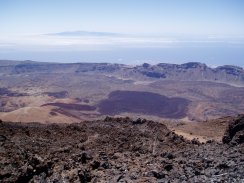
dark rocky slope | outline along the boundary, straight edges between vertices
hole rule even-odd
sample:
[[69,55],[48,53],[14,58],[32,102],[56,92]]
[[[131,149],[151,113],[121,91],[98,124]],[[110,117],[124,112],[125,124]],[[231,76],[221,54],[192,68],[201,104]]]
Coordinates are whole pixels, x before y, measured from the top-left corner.
[[244,115],[239,115],[237,118],[232,120],[229,125],[227,130],[226,130],[225,134],[223,138],[223,143],[225,143],[235,145],[244,143]]
[[[228,144],[224,144],[211,141],[205,144],[201,144],[196,140],[188,141],[172,132],[164,125],[156,122],[145,120],[139,120],[134,121],[128,118],[113,118],[107,117],[104,121],[99,120],[91,122],[82,122],[78,124],[66,125],[67,124],[60,125],[54,124],[46,125],[34,123],[27,124],[0,122],[0,182],[122,182],[187,182],[244,182],[244,143]],[[243,116],[239,117],[243,121]]]

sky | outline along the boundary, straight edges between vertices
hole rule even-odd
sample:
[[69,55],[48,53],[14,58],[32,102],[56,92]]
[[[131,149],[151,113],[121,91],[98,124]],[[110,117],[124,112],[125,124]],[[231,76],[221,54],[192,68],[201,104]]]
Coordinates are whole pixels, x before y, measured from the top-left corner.
[[154,64],[159,62],[178,63],[191,62],[189,61],[204,62],[211,66],[220,65],[235,65],[244,66],[244,0],[115,0],[50,0],[0,0],[0,59],[25,60],[29,60],[63,62],[116,62],[130,64],[139,64],[145,62]]

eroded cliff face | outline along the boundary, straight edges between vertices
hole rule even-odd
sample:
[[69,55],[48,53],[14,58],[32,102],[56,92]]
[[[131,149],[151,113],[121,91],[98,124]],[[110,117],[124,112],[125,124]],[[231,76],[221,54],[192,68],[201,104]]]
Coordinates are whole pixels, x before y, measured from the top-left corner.
[[0,60],[0,74],[23,74],[58,73],[74,74],[85,73],[108,74],[119,76],[125,78],[135,78],[143,80],[148,79],[178,80],[189,81],[205,81],[222,82],[232,84],[237,84],[244,85],[244,71],[242,67],[233,66],[231,65],[220,66],[216,68],[209,67],[205,64],[196,62],[192,62],[181,64],[172,64],[162,63],[155,65],[151,65],[147,63],[140,65],[136,66],[132,66],[121,64],[99,63],[73,63],[67,64],[26,61],[19,62],[15,61],[8,61]]
[[[229,144],[224,144],[213,141],[209,141],[206,143],[201,143],[195,139],[189,141],[169,130],[165,125],[152,121],[137,119],[139,120],[133,120],[129,118],[112,118],[108,117],[104,120],[90,121],[73,124],[45,124],[31,123],[25,124],[4,122],[0,122],[0,182],[166,182],[170,181],[177,182],[209,182],[211,181],[240,182],[244,180],[244,176],[243,171],[244,167],[243,160],[244,148],[243,143]],[[232,139],[236,137],[235,133]]]

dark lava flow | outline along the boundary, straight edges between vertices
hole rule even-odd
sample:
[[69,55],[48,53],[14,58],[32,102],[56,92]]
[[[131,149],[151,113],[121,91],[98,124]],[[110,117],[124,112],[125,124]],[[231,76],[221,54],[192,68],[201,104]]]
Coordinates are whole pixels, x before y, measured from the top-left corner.
[[125,112],[135,113],[140,114],[153,115],[161,117],[170,118],[182,118],[186,116],[187,108],[190,101],[186,99],[182,98],[169,98],[165,96],[158,94],[149,92],[131,91],[115,91],[110,93],[107,99],[103,100],[98,104],[100,114],[111,115],[116,115]]

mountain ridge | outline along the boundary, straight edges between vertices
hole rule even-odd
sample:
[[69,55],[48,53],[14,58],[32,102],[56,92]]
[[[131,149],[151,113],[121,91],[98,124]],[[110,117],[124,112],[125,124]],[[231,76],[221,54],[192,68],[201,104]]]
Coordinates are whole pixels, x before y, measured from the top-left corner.
[[160,64],[153,65],[146,63],[139,65],[134,66],[130,65],[123,64],[109,63],[55,63],[45,62],[23,61],[0,61],[0,73],[2,74],[45,73],[88,73],[90,72],[103,73],[115,75],[121,78],[129,79],[132,78],[141,78],[141,80],[159,79],[166,80],[199,81],[205,81],[222,82],[228,84],[234,84],[244,86],[244,72],[243,68],[239,66],[229,65],[225,65],[212,68],[203,63],[197,62],[191,62],[180,64],[158,63]]

